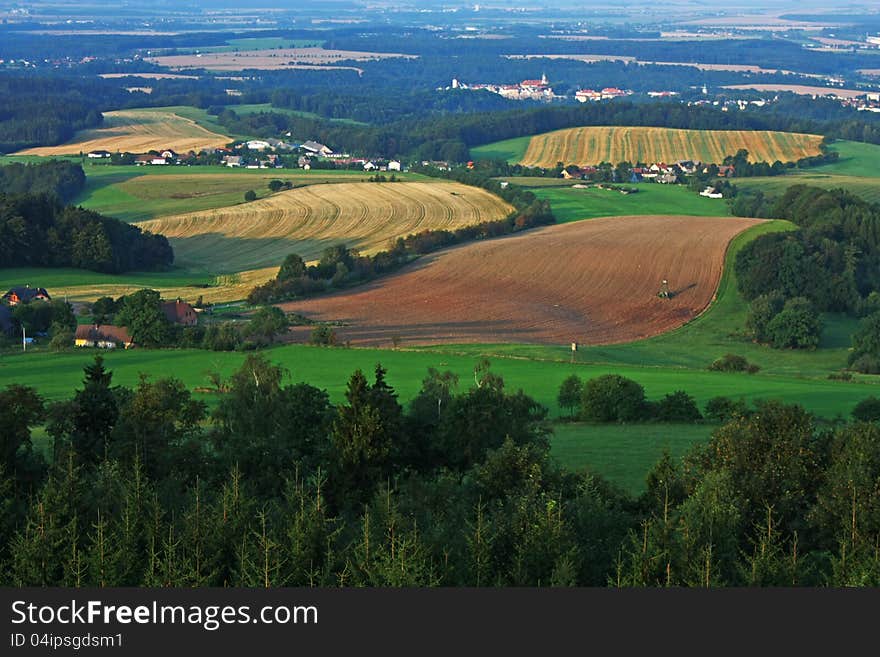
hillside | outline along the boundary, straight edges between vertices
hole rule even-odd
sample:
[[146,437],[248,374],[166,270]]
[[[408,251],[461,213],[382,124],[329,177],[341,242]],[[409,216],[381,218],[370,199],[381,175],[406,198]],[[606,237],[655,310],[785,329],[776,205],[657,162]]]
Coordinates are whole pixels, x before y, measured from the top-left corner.
[[414,183],[345,183],[299,188],[246,204],[208,211],[168,217],[142,223],[141,227],[168,237],[175,251],[177,264],[218,273],[229,273],[279,265],[287,254],[295,252],[307,260],[316,260],[327,247],[341,243],[366,253],[384,249],[391,239],[430,229],[451,229],[503,218],[513,211],[512,207],[498,197],[478,188],[448,182]]
[[57,146],[31,148],[20,152],[20,155],[52,156],[85,153],[94,150],[106,150],[112,152],[146,153],[151,150],[171,149],[180,152],[225,146],[231,139],[227,136],[210,131],[190,119],[168,111],[139,109],[105,112],[102,127],[79,132],[73,141]]
[[604,162],[617,163],[623,161],[648,163],[687,160],[721,163],[727,155],[733,155],[740,149],[748,149],[751,161],[793,161],[820,153],[821,136],[767,131],[703,130],[688,130],[642,127],[581,127],[555,131],[526,138],[495,143],[474,150],[474,157],[489,157],[506,156],[509,161],[532,167],[554,167],[559,163],[581,165],[594,165]]
[[[412,268],[373,284],[322,298],[285,304],[283,308],[320,321],[343,321],[339,337],[357,344],[384,345],[395,339],[414,344],[454,342],[569,344],[610,344],[637,340],[674,329],[699,315],[712,300],[719,282],[727,245],[736,234],[760,222],[751,219],[686,217],[614,217],[545,228],[518,236],[467,245],[420,259]],[[661,300],[657,295],[662,280],[667,278],[674,298]]]

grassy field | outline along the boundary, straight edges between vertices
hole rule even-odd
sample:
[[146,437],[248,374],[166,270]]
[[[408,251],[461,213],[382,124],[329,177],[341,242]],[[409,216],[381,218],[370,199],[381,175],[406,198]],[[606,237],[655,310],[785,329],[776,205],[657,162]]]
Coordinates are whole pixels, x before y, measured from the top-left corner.
[[512,164],[519,163],[523,158],[527,150],[532,136],[526,136],[497,142],[471,149],[471,157],[476,160],[502,160]]
[[248,104],[228,105],[225,109],[230,109],[240,116],[245,116],[265,112],[270,112],[316,119],[321,119],[336,123],[355,125],[366,125],[366,124],[352,119],[330,118],[322,117],[318,114],[311,112],[276,107],[269,103],[262,103],[258,104]]
[[180,265],[207,271],[229,273],[279,265],[287,254],[296,252],[307,261],[317,259],[328,246],[344,244],[368,254],[386,248],[390,240],[429,229],[451,229],[502,219],[513,210],[512,206],[482,189],[449,182],[359,183],[316,185],[279,193],[259,201],[198,213],[166,217],[141,224],[142,228],[168,236],[174,249],[176,261]]
[[744,190],[751,191],[759,190],[768,195],[777,196],[782,195],[788,187],[797,184],[803,184],[830,189],[842,188],[871,202],[880,204],[880,145],[842,141],[833,143],[830,148],[840,154],[838,162],[802,170],[795,170],[783,176],[764,178],[744,178],[736,179],[735,184]]
[[[649,399],[658,399],[668,392],[681,389],[693,395],[701,406],[714,396],[721,395],[747,399],[770,398],[800,404],[820,416],[830,418],[848,414],[860,400],[879,391],[879,386],[855,382],[842,382],[787,376],[732,374],[638,365],[616,366],[526,360],[521,358],[493,358],[492,369],[502,376],[509,390],[521,389],[549,408],[554,417],[568,414],[557,406],[556,397],[561,382],[572,373],[586,379],[610,373],[616,373],[636,380],[643,385]],[[388,382],[397,389],[402,402],[407,402],[417,393],[429,367],[453,371],[459,375],[462,389],[472,385],[474,365],[480,360],[474,355],[457,355],[435,350],[418,351],[312,347],[305,345],[288,345],[263,352],[267,357],[289,370],[291,382],[303,381],[327,390],[334,402],[342,402],[348,377],[356,368],[371,372],[378,361],[388,369]],[[134,386],[143,372],[154,378],[176,376],[192,389],[207,385],[207,372],[216,371],[227,376],[237,369],[245,358],[245,354],[196,350],[156,350],[135,349],[125,352],[105,353],[108,365],[114,372],[114,384]],[[7,352],[0,355],[0,386],[11,382],[34,386],[49,399],[65,399],[81,384],[83,366],[95,356],[93,350],[78,350],[70,353]],[[201,395],[210,401],[212,395]]]
[[672,424],[596,425],[580,423],[557,423],[554,427],[555,434],[551,440],[551,455],[563,466],[576,471],[587,470],[601,475],[630,493],[637,495],[645,489],[645,476],[667,450],[673,458],[680,458],[694,445],[708,440],[715,426],[710,424]]
[[75,154],[97,150],[143,153],[153,150],[171,149],[182,152],[210,147],[224,146],[232,139],[221,132],[213,132],[192,119],[165,108],[125,110],[104,113],[104,121],[101,127],[79,132],[71,142],[57,146],[30,148],[20,154],[46,156]]
[[560,130],[531,137],[523,154],[521,138],[489,145],[475,150],[474,155],[481,158],[504,159],[532,167],[555,167],[558,162],[581,165],[596,165],[602,162],[671,162],[688,159],[697,161],[721,163],[727,155],[734,155],[740,148],[748,150],[752,161],[795,161],[805,156],[818,154],[822,136],[765,131],[738,131],[682,130],[666,128],[631,127],[584,127]]
[[544,186],[530,188],[539,198],[549,200],[557,221],[561,223],[608,216],[653,215],[719,216],[729,215],[729,208],[723,200],[705,198],[683,186],[652,183],[642,183],[625,186],[638,189],[638,193],[625,195],[611,190],[594,188],[575,189],[569,180],[567,186]]

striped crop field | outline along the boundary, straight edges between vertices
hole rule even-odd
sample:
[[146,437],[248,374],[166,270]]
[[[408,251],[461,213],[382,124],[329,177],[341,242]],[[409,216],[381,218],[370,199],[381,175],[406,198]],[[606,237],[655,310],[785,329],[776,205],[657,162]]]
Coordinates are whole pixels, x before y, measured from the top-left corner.
[[211,131],[201,126],[191,119],[160,109],[137,109],[105,112],[102,127],[78,132],[73,141],[60,145],[27,149],[19,154],[28,155],[53,156],[85,153],[94,150],[106,150],[112,152],[146,153],[151,150],[171,149],[180,152],[225,146],[232,138]]
[[280,193],[250,203],[213,210],[166,217],[141,223],[141,227],[169,238],[174,249],[176,264],[191,269],[222,273],[233,273],[279,265],[286,255],[296,252],[307,261],[316,260],[327,247],[342,244],[366,254],[387,248],[389,240],[430,229],[451,229],[505,218],[514,208],[498,197],[478,188],[447,182],[398,182],[394,183],[345,183],[311,186]]
[[596,165],[603,162],[617,163],[624,161],[636,163],[674,162],[680,160],[691,160],[709,163],[721,163],[725,157],[743,149],[748,150],[750,161],[795,161],[801,158],[819,154],[823,136],[815,135],[766,131],[726,131],[690,130],[644,127],[579,127],[532,136],[520,164],[533,167],[554,167],[559,163],[581,165]]

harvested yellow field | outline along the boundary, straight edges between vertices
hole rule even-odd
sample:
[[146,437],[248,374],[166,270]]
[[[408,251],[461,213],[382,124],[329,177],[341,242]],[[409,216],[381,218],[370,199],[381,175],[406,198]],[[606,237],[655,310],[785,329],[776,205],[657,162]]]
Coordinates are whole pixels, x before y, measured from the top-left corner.
[[332,68],[331,65],[347,61],[365,62],[391,58],[417,58],[410,54],[336,50],[317,47],[304,48],[287,48],[263,50],[246,50],[188,55],[174,55],[154,57],[146,60],[161,66],[174,70],[203,69],[215,71],[239,71],[251,69],[268,70],[278,70],[302,68]]
[[116,152],[146,153],[151,150],[170,149],[181,152],[223,146],[231,141],[229,137],[209,131],[191,120],[170,112],[151,110],[123,110],[105,113],[102,127],[80,132],[73,142],[57,146],[30,148],[18,154],[48,156],[75,154],[97,150]]
[[171,282],[166,284],[149,278],[142,282],[134,281],[115,282],[111,275],[105,280],[67,286],[58,288],[71,303],[83,302],[90,303],[102,297],[117,298],[124,295],[128,295],[142,289],[153,289],[159,291],[164,299],[180,298],[193,304],[200,296],[203,302],[215,304],[243,300],[255,286],[262,284],[275,277],[280,267],[276,266],[214,277],[208,285],[188,285]]
[[863,96],[868,92],[862,90],[846,89],[827,87],[804,85],[774,84],[743,84],[741,85],[729,85],[722,87],[727,89],[744,90],[752,90],[771,93],[778,92],[789,92],[801,95],[805,95],[817,97],[822,97],[829,96],[841,99],[851,99]]
[[716,131],[639,127],[583,127],[556,131],[532,137],[521,163],[526,166],[553,167],[559,162],[578,165],[596,165],[603,162],[615,163],[626,161],[637,163],[674,162],[680,160],[691,160],[709,163],[721,163],[727,155],[733,155],[740,149],[748,149],[750,161],[795,161],[803,157],[820,154],[821,135],[814,135],[761,131]]
[[429,229],[454,229],[483,222],[502,219],[514,209],[501,199],[481,189],[450,182],[346,183],[312,186],[279,193],[257,201],[219,209],[167,217],[140,223],[141,228],[168,236],[175,253],[175,264],[185,267],[220,273],[238,272],[279,265],[288,253],[297,253],[307,261],[316,260],[327,247],[342,244],[367,254],[385,249],[391,240]]

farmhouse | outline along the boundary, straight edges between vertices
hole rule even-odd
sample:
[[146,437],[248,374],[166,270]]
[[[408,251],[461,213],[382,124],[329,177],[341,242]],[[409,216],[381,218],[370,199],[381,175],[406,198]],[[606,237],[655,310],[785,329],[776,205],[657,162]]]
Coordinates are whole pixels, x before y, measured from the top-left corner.
[[189,303],[185,302],[179,298],[175,301],[161,303],[161,309],[164,314],[170,323],[186,326],[194,326],[198,324],[198,319],[196,311]]
[[82,325],[77,327],[75,335],[75,346],[96,348],[113,349],[120,345],[126,349],[131,348],[134,344],[130,336],[126,327],[121,327],[110,325]]
[[718,192],[714,187],[710,186],[700,192],[700,196],[713,199],[722,199],[724,194]]
[[328,156],[333,154],[333,150],[327,146],[313,141],[306,141],[301,146],[302,149],[308,152],[323,156]]
[[225,165],[228,167],[239,167],[243,166],[243,158],[240,156],[229,156],[225,158]]
[[112,155],[109,151],[103,150],[93,150],[88,153],[87,157],[91,159],[97,159],[108,158]]
[[269,142],[261,140],[251,140],[246,142],[246,147],[250,150],[262,151],[267,150],[273,148]]
[[28,285],[25,286],[19,286],[11,288],[7,293],[3,295],[2,299],[6,301],[10,306],[14,306],[20,303],[28,303],[35,300],[52,300],[45,288],[32,288]]

